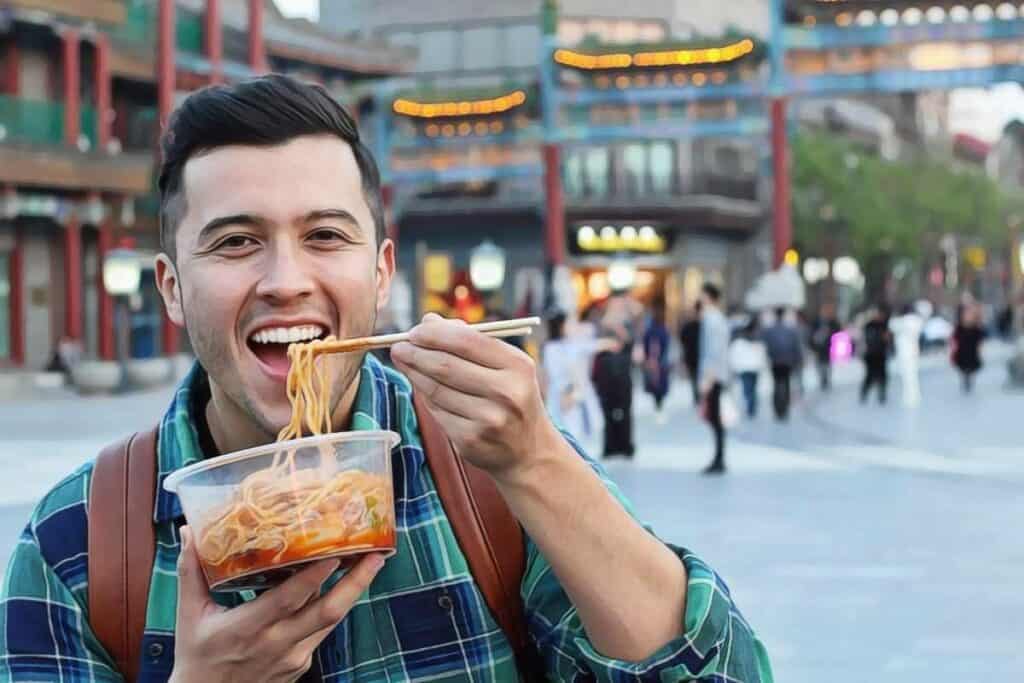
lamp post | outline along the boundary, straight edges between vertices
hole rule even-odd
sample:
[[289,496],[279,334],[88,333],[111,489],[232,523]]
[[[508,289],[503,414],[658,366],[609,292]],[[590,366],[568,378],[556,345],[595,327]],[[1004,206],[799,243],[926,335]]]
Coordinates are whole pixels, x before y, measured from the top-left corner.
[[138,253],[129,249],[114,249],[106,255],[103,265],[103,280],[106,291],[116,301],[117,355],[121,370],[121,391],[127,387],[127,362],[129,354],[128,348],[130,340],[130,325],[128,299],[139,292],[141,280],[141,267]]
[[486,240],[471,252],[470,259],[470,279],[475,289],[483,295],[486,308],[490,314],[494,298],[504,285],[507,261],[505,251],[489,240]]

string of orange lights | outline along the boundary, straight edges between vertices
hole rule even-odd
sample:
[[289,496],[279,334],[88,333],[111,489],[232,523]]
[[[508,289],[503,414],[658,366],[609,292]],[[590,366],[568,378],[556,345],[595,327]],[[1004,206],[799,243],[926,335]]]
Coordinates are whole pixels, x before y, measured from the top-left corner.
[[689,66],[728,63],[742,58],[755,50],[755,42],[749,38],[720,47],[642,52],[632,54],[620,53],[597,55],[586,54],[567,49],[558,49],[554,55],[555,61],[561,65],[585,70],[620,69],[635,66],[640,67]]
[[522,89],[494,98],[469,101],[455,101],[431,103],[420,102],[401,98],[394,101],[393,108],[395,113],[418,118],[429,118],[474,115],[489,115],[507,112],[524,104],[528,98]]

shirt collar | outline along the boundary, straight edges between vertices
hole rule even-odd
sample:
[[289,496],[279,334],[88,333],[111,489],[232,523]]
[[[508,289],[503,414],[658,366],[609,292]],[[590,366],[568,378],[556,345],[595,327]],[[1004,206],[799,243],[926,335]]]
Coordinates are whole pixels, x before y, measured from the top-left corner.
[[[206,457],[201,448],[193,408],[204,409],[193,405],[192,395],[210,381],[205,370],[197,360],[177,389],[169,407],[160,424],[158,447],[158,471],[154,513],[154,522],[161,523],[176,519],[183,514],[178,496],[162,487],[166,477],[175,471],[200,461]],[[388,383],[393,381],[378,360],[371,354],[367,354],[361,367],[358,381],[359,386],[353,408],[351,431],[393,429],[394,415],[389,399]]]

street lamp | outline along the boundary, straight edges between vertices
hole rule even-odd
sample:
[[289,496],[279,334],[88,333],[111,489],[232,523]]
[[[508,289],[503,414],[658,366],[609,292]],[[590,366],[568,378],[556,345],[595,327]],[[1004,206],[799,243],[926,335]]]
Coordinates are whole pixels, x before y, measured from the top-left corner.
[[118,342],[117,346],[118,360],[121,367],[121,391],[127,386],[127,371],[128,347],[130,339],[130,327],[128,298],[138,293],[141,282],[141,266],[139,256],[135,251],[128,249],[115,249],[106,254],[103,265],[103,282],[107,293],[114,298],[117,305],[117,317],[119,321],[116,326]]
[[473,250],[470,259],[470,279],[474,287],[482,293],[492,293],[500,289],[505,280],[506,262],[506,256],[504,250],[487,240]]
[[609,266],[607,276],[608,284],[612,292],[616,294],[626,292],[632,288],[636,279],[636,266],[632,259],[627,258],[623,256],[616,256]]

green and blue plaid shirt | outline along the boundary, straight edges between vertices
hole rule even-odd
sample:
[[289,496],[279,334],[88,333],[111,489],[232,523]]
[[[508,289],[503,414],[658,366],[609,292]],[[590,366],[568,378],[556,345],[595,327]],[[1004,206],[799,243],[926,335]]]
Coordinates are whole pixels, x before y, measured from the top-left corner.
[[[392,452],[398,537],[398,554],[391,558],[353,610],[316,651],[325,680],[375,683],[380,681],[507,682],[518,678],[512,650],[477,588],[446,517],[425,461],[407,380],[368,357],[362,368],[352,428],[394,430],[402,439]],[[90,462],[53,488],[37,506],[7,569],[0,608],[0,681],[110,682],[123,680],[89,627],[87,608],[87,502],[92,466]],[[680,681],[770,683],[772,678],[765,650],[732,601],[726,585],[707,565],[686,550],[676,550],[690,573],[684,635],[642,663],[611,660],[598,653],[590,643],[576,611],[549,566],[533,544],[528,544],[528,565],[521,589],[531,633],[551,679],[561,681]],[[166,475],[203,458],[193,413],[193,392],[205,389],[206,375],[198,365],[179,388],[161,426],[158,450],[159,470],[155,512],[157,546],[142,653],[140,682],[167,681],[173,666],[177,587],[178,527],[184,519],[178,498],[161,487]],[[628,508],[628,503],[597,463],[588,461],[614,495]],[[252,594],[232,597],[234,602],[253,598]]]

